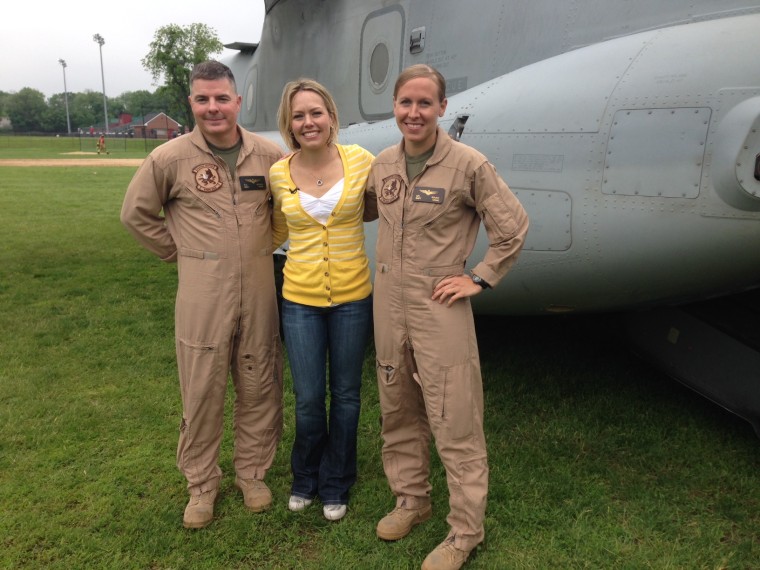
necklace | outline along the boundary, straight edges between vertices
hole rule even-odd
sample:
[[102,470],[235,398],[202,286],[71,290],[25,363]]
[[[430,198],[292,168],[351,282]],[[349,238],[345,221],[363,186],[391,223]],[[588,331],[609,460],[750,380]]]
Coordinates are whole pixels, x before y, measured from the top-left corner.
[[313,174],[305,165],[301,164],[301,167],[303,171],[311,177],[315,179],[317,187],[321,187],[324,185],[324,181],[322,176]]
[[316,183],[317,187],[322,187],[324,183],[323,179],[320,175],[316,175],[312,173],[307,169],[304,169],[307,174],[312,177],[316,179]]

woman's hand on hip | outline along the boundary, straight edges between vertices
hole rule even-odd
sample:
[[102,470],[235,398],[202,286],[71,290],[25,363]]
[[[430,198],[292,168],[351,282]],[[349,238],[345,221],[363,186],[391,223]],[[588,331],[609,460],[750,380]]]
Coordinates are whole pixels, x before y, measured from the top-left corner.
[[468,275],[458,275],[447,277],[443,279],[436,285],[431,299],[440,303],[440,304],[447,303],[447,306],[451,306],[456,300],[477,295],[483,291],[482,287],[474,282]]

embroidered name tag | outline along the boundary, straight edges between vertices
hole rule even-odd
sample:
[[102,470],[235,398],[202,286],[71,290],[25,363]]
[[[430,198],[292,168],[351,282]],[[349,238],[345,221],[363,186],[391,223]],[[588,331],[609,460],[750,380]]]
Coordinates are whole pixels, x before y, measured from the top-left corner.
[[266,190],[266,180],[264,176],[240,176],[239,179],[241,186],[242,191],[261,190]]
[[413,202],[423,202],[437,204],[443,203],[445,195],[445,189],[441,188],[415,187],[413,194]]

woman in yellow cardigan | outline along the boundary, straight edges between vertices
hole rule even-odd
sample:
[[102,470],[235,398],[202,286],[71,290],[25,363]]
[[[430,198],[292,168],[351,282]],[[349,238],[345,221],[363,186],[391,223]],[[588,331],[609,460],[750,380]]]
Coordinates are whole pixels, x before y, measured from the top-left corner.
[[[363,223],[364,190],[373,155],[359,146],[337,144],[338,112],[333,98],[323,86],[311,79],[302,79],[285,85],[278,113],[278,124],[281,135],[293,153],[273,165],[270,171],[270,182],[274,203],[273,234],[276,248],[289,239],[288,257],[284,269],[282,316],[284,338],[288,353],[296,401],[296,434],[291,456],[293,478],[289,507],[290,511],[301,511],[319,497],[327,520],[339,520],[346,514],[350,489],[356,479],[356,448],[362,366],[372,321],[372,304],[369,262],[365,251]],[[330,416],[326,411],[327,366],[329,361]]]

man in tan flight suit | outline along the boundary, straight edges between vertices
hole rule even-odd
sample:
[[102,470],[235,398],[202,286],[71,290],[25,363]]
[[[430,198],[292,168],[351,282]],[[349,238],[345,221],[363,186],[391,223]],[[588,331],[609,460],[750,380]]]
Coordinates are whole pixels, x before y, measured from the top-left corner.
[[154,150],[135,174],[127,190],[121,214],[121,221],[141,244],[164,261],[178,263],[178,287],[175,309],[175,339],[183,410],[176,464],[187,479],[190,498],[182,520],[186,528],[202,528],[211,522],[222,473],[218,465],[227,381],[231,371],[236,395],[234,410],[234,451],[235,485],[243,491],[245,505],[255,513],[271,506],[272,495],[263,480],[273,460],[282,429],[282,361],[273,268],[270,195],[268,179],[269,167],[283,155],[277,145],[236,126],[241,102],[230,68],[211,60],[197,65],[190,76],[190,100],[197,127],[189,134],[172,140]]

